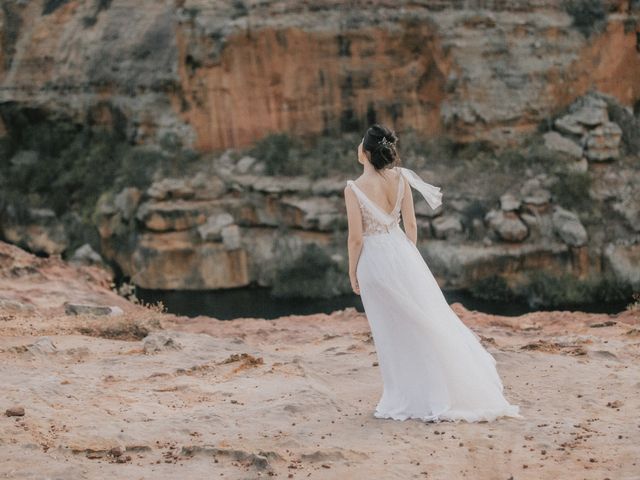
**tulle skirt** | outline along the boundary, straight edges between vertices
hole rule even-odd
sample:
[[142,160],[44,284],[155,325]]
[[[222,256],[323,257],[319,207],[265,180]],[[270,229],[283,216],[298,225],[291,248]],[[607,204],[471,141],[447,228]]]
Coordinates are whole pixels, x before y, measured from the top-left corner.
[[496,359],[482,346],[478,335],[466,326],[449,306],[440,288],[420,253],[397,223],[388,233],[365,236],[356,271],[361,297],[376,349],[383,382],[383,393],[375,409],[374,417],[401,420],[416,418],[425,421],[491,421],[502,416],[521,418],[518,406],[510,404],[503,395],[503,385],[496,368]]

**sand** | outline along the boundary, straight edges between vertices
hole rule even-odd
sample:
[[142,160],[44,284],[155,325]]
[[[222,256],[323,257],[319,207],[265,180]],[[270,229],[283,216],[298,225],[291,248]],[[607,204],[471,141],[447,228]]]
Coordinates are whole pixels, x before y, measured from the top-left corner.
[[[502,418],[490,423],[424,423],[418,420],[399,421],[372,417],[383,388],[366,316],[350,308],[327,315],[289,316],[273,320],[241,318],[225,322],[209,317],[185,318],[128,302],[109,289],[109,275],[94,267],[74,267],[57,258],[39,259],[0,242],[0,378],[3,394],[0,398],[0,478],[41,479],[166,479],[257,478],[378,479],[640,479],[640,309],[614,315],[573,312],[538,312],[517,317],[502,317],[466,310],[460,303],[452,306],[461,319],[477,333],[496,360],[508,400],[520,406],[524,419]],[[118,306],[123,313],[111,316],[65,315],[64,301]]]

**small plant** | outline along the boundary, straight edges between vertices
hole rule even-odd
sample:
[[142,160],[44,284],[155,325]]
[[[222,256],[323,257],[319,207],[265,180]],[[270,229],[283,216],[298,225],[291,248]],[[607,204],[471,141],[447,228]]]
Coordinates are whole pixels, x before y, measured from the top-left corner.
[[573,209],[584,212],[590,211],[592,204],[590,193],[591,183],[592,185],[591,177],[588,172],[579,172],[569,171],[565,169],[556,169],[555,174],[558,181],[551,187],[551,192],[556,202],[566,208]]
[[298,147],[297,141],[292,137],[286,133],[272,133],[257,142],[255,146],[251,149],[250,154],[259,160],[264,161],[267,175],[299,175],[303,173],[300,162],[297,161],[295,149]]
[[627,305],[626,309],[629,311],[640,311],[640,292],[635,292],[632,297],[633,301]]
[[138,303],[141,306],[149,310],[150,312],[155,313],[165,313],[168,311],[167,308],[161,300],[159,300],[153,303],[147,302],[143,300],[139,300]]

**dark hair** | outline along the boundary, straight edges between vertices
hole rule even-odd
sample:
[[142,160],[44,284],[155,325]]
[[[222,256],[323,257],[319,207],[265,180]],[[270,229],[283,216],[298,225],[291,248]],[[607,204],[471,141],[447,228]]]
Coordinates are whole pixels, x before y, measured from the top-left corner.
[[366,132],[363,141],[363,149],[369,152],[369,160],[376,170],[380,170],[392,166],[399,161],[399,156],[396,149],[396,145],[398,138],[395,132],[379,124],[373,124]]

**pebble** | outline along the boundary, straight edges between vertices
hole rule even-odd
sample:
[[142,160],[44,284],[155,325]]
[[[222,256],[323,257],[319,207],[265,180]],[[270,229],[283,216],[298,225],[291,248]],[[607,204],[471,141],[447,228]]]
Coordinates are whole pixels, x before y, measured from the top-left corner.
[[9,417],[14,416],[23,416],[25,415],[25,411],[24,407],[20,406],[9,407],[5,412],[5,415]]

